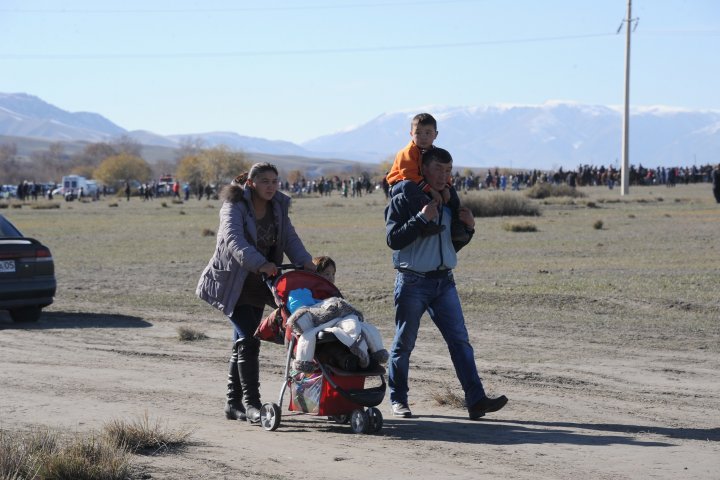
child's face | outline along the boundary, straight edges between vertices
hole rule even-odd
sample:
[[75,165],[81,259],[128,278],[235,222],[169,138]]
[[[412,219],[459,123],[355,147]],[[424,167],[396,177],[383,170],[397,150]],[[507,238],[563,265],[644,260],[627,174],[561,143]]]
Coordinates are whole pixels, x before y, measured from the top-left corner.
[[335,277],[336,269],[332,266],[331,265],[326,267],[323,271],[318,271],[317,274],[323,277],[333,283],[335,282]]
[[412,126],[411,135],[413,141],[420,149],[424,150],[430,148],[437,137],[438,133],[432,125],[416,124]]

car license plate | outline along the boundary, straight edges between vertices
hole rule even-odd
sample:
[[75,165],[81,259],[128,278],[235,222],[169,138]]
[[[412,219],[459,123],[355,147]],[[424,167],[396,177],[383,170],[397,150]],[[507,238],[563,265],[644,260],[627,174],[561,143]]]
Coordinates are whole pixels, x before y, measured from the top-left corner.
[[15,261],[13,260],[0,260],[0,273],[11,273],[16,271]]

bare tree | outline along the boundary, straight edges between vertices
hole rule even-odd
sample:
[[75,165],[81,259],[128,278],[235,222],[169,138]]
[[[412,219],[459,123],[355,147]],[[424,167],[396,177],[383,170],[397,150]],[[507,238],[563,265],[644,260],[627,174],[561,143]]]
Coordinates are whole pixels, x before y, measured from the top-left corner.
[[113,144],[114,148],[118,151],[119,154],[125,154],[137,157],[141,157],[142,148],[142,144],[137,141],[126,135],[123,135],[114,141]]

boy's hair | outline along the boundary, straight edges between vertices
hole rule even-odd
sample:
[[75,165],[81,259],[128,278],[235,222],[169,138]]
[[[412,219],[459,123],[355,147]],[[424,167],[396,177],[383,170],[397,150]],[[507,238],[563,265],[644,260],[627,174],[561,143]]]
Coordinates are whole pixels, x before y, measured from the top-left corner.
[[328,256],[319,256],[312,259],[312,263],[316,265],[317,269],[317,272],[321,272],[325,271],[328,267],[332,267],[336,269],[336,265],[334,261]]
[[427,113],[420,113],[415,116],[412,120],[411,125],[411,130],[418,125],[432,126],[434,130],[437,130],[437,122],[435,118],[431,114]]
[[423,167],[431,163],[429,162],[436,161],[439,163],[444,164],[452,163],[452,158],[450,154],[447,150],[440,148],[436,147],[425,151],[422,154],[421,160]]

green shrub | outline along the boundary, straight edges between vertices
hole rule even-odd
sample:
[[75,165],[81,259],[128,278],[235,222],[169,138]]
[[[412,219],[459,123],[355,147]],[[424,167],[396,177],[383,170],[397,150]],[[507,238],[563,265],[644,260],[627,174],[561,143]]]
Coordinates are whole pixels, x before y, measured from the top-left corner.
[[577,190],[577,189],[564,184],[558,185],[547,183],[538,183],[526,191],[526,195],[531,198],[538,199],[542,199],[550,197],[571,197],[576,198],[585,196],[585,194]]
[[517,216],[540,216],[539,207],[521,196],[510,193],[497,193],[489,195],[469,195],[461,199],[462,205],[468,207],[472,212],[475,217]]

